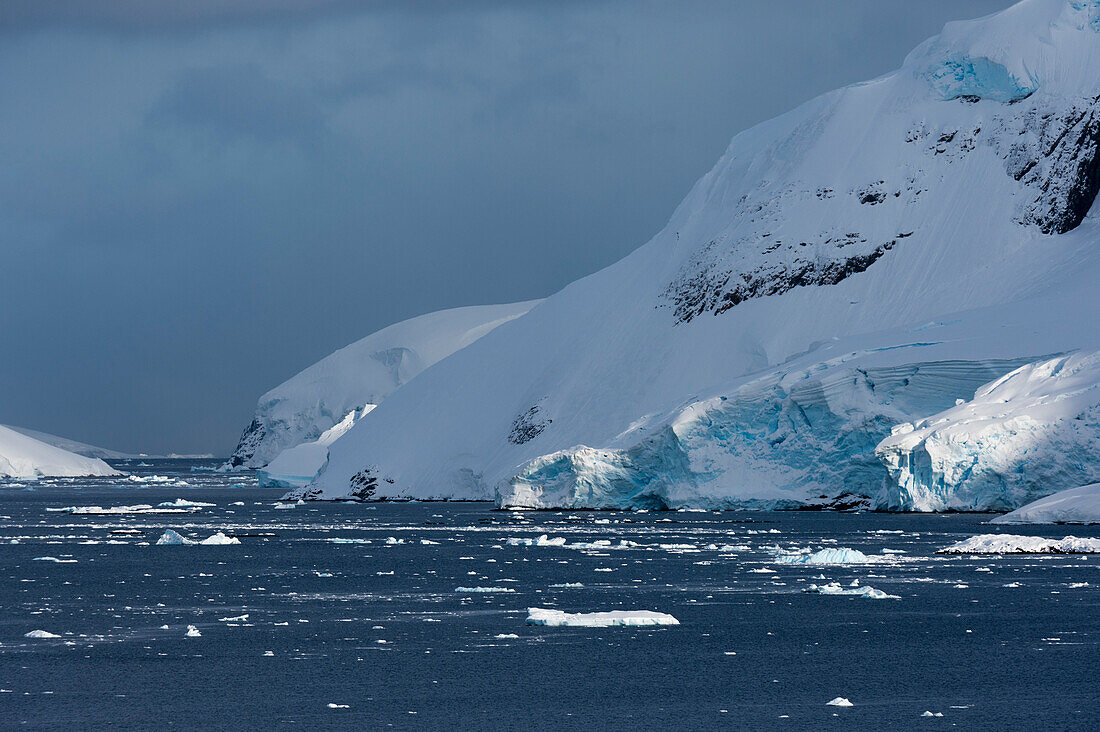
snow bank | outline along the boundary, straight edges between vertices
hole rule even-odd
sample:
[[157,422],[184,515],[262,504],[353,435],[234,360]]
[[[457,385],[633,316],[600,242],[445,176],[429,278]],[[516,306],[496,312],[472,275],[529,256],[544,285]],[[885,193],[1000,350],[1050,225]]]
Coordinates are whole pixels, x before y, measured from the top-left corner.
[[1100,553],[1100,538],[1081,538],[1069,536],[1059,540],[1039,537],[1004,534],[985,534],[971,537],[938,551],[938,553],[949,554],[1061,554]]
[[652,611],[619,611],[584,613],[568,613],[553,609],[529,608],[526,623],[530,625],[552,626],[601,627],[647,626],[679,625],[679,621],[671,615]]
[[0,478],[30,479],[48,477],[119,476],[123,474],[112,468],[100,459],[82,456],[43,442],[4,426],[0,426]]
[[1100,481],[1100,351],[1089,351],[1030,363],[978,389],[973,399],[922,420],[901,424],[875,450],[890,472],[891,482],[880,501],[885,507],[926,511],[950,509],[1004,510],[1019,506],[1053,491]]
[[990,523],[1001,524],[1024,524],[1031,523],[1040,524],[1059,523],[1092,524],[1100,523],[1100,483],[1088,485],[1061,491],[1028,504],[1005,515],[993,519]]
[[529,301],[515,304],[466,307],[430,313],[391,325],[329,355],[265,394],[259,399],[253,421],[245,430],[229,463],[233,466],[262,467],[288,448],[317,439],[355,410],[377,404],[429,366],[477,340],[498,326],[525,313],[539,301]]

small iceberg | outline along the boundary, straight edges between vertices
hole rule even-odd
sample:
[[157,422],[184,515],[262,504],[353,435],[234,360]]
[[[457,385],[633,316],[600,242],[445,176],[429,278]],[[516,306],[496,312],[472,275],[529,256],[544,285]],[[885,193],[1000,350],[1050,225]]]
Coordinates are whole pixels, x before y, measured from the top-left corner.
[[502,587],[460,587],[462,586],[454,588],[456,593],[512,593],[516,591],[512,588]]
[[237,545],[241,544],[240,540],[235,537],[225,535],[220,531],[209,537],[201,541],[196,541],[183,536],[174,530],[168,528],[161,537],[157,540],[156,545],[204,545],[208,546],[219,545]]
[[225,535],[225,534],[220,531],[198,543],[202,545],[237,545],[241,544],[240,540],[235,537]]
[[802,590],[806,593],[829,595],[844,595],[857,596],[872,599],[901,599],[900,596],[888,594],[882,591],[869,586],[859,586],[843,587],[838,583],[834,582],[823,585],[812,584]]
[[196,637],[201,637],[201,633],[195,625],[188,625],[187,630],[184,636],[189,638]]
[[1005,534],[985,534],[974,536],[942,549],[937,553],[946,554],[1083,554],[1100,553],[1100,538],[1082,538],[1067,536],[1059,540],[1040,537]]
[[664,626],[679,625],[679,621],[670,614],[651,611],[618,611],[583,613],[568,613],[553,609],[529,608],[526,623],[531,625],[559,627],[563,626],[582,627]]
[[156,505],[162,508],[196,508],[215,507],[217,504],[202,502],[195,502],[180,498],[178,498],[174,501],[163,502]]
[[847,698],[839,696],[825,703],[827,706],[846,707],[852,707],[855,705],[851,702]]
[[51,633],[47,631],[38,629],[28,632],[23,636],[27,638],[50,639],[60,638],[60,635]]
[[536,538],[511,538],[507,539],[507,544],[514,546],[538,546],[542,547],[555,546],[564,546],[567,540],[563,537],[551,538],[544,534]]
[[826,548],[812,554],[781,554],[776,557],[775,561],[779,563],[794,564],[828,565],[841,564],[860,564],[873,563],[881,560],[880,558],[868,556],[857,550],[846,548]]

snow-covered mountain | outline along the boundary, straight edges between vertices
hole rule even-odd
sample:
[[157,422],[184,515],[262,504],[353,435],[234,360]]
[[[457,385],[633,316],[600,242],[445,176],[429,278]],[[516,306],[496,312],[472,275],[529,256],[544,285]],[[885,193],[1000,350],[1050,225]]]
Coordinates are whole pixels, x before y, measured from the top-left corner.
[[87,457],[93,457],[103,459],[127,459],[141,457],[138,455],[125,453],[80,442],[70,439],[26,428],[10,425],[0,425],[14,431],[63,450]]
[[310,484],[328,460],[328,447],[352,428],[358,420],[372,411],[375,405],[369,404],[359,409],[354,409],[346,415],[344,419],[321,434],[317,440],[302,443],[282,451],[277,457],[256,473],[258,484],[262,487],[271,487],[292,488]]
[[574,284],[427,371],[395,393],[330,448],[327,466],[314,483],[291,494],[311,498],[496,498],[501,505],[610,507],[707,505],[736,506],[834,505],[888,494],[890,473],[874,451],[895,425],[931,416],[973,396],[978,387],[1029,362],[1100,345],[1100,222],[1089,216],[1100,182],[1100,0],[1026,0],[986,19],[954,23],[912,52],[897,72],[830,93],[736,136],[716,166],[696,184],[662,231],[627,258]]
[[498,326],[527,312],[538,300],[511,304],[455,308],[415,317],[384,328],[329,355],[263,395],[259,400],[253,420],[245,430],[229,462],[229,466],[263,467],[287,448],[318,439],[324,432],[341,422],[354,410],[377,404],[426,368],[484,336]]
[[0,426],[0,478],[10,478],[33,479],[43,477],[70,477],[123,475],[101,460],[76,454],[35,439],[7,427]]

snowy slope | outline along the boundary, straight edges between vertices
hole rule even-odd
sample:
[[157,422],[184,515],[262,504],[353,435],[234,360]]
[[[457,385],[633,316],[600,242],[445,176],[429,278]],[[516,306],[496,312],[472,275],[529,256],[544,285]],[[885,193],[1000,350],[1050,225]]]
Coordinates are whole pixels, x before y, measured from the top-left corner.
[[91,457],[103,459],[122,459],[135,458],[140,456],[116,451],[91,445],[66,438],[21,427],[9,425],[0,425],[14,431],[63,450],[87,457]]
[[256,476],[260,487],[273,487],[292,488],[310,484],[327,461],[329,446],[351,429],[358,420],[372,411],[375,405],[369,404],[361,408],[353,410],[341,421],[324,432],[317,440],[300,444],[282,451],[278,456],[262,469],[257,470]]
[[39,441],[6,427],[0,426],[0,478],[20,478],[98,476],[122,475],[99,459],[82,456]]
[[230,461],[231,466],[262,467],[286,449],[319,438],[322,433],[340,422],[354,410],[380,402],[427,367],[472,343],[502,324],[527,312],[538,300],[512,304],[456,308],[423,315],[389,326],[329,355],[262,396],[251,424],[246,428]]
[[877,495],[887,474],[873,450],[894,424],[924,417],[969,397],[979,385],[1036,359],[1100,345],[1098,318],[1071,315],[1097,313],[1098,226],[1088,213],[1100,184],[1100,4],[1075,0],[1028,0],[983,20],[955,23],[911,53],[897,72],[824,95],[776,119],[739,134],[651,241],[613,266],[572,284],[534,309],[420,375],[331,447],[327,466],[313,485],[295,494],[315,498],[359,497],[496,498],[505,505],[781,505]]
[[991,521],[998,524],[1023,524],[1032,523],[1039,524],[1062,523],[1100,524],[1100,482],[1060,491],[1035,501]]
[[883,505],[927,511],[949,509],[1005,510],[1059,490],[1100,480],[1100,352],[1092,351],[1030,363],[977,390],[973,398],[925,419],[901,424],[876,448],[891,474]]

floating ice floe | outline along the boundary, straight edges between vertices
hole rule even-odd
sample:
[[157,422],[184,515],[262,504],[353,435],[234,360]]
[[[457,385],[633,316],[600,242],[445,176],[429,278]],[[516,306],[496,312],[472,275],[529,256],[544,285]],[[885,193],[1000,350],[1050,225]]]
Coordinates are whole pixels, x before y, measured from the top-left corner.
[[851,707],[855,705],[846,698],[839,696],[825,703],[827,706],[846,707]]
[[163,502],[156,505],[162,508],[197,508],[214,507],[217,505],[213,503],[191,501],[186,499],[178,498],[174,501]]
[[878,557],[868,556],[857,550],[837,547],[823,549],[811,554],[789,553],[777,555],[775,561],[779,563],[792,564],[811,564],[815,565],[848,564],[860,564],[873,563],[883,560]]
[[163,504],[157,507],[147,504],[137,504],[139,505],[106,507],[96,506],[73,506],[56,508],[52,507],[45,508],[50,512],[63,512],[75,515],[131,515],[154,514],[173,514],[192,513],[201,509],[195,506],[181,507],[168,507]]
[[803,592],[827,595],[846,595],[863,597],[869,599],[900,599],[900,596],[888,594],[882,591],[869,586],[853,586],[845,588],[838,583],[833,582],[823,585],[812,584],[803,589]]
[[501,587],[464,587],[460,586],[455,588],[455,592],[460,593],[512,593],[516,591],[513,588]]
[[241,542],[236,537],[228,536],[221,532],[218,532],[207,538],[200,541],[196,541],[183,536],[174,530],[168,528],[161,537],[157,540],[156,545],[239,545]]
[[249,618],[249,614],[243,614],[239,616],[227,617],[217,619],[221,622],[246,622]]
[[559,610],[538,608],[528,608],[527,625],[552,626],[600,627],[651,626],[679,625],[679,621],[670,614],[651,611],[618,611],[583,613],[567,613]]
[[41,557],[36,557],[31,561],[45,561],[57,563],[77,563],[78,560],[69,558],[68,559],[64,559],[51,556],[43,556]]
[[577,582],[573,583],[559,583],[550,585],[551,588],[560,589],[584,589],[584,584]]
[[517,639],[520,637],[516,634],[498,634],[493,637],[496,639]]
[[540,546],[544,547],[551,546],[564,546],[567,540],[563,537],[558,537],[550,538],[548,535],[544,534],[536,538],[518,538],[516,537],[508,538],[506,544],[514,546]]
[[355,538],[330,538],[326,540],[330,543],[341,544],[370,544],[373,542],[369,539]]
[[23,636],[27,638],[48,639],[60,638],[60,635],[51,633],[41,629],[30,631]]
[[1100,538],[1082,538],[1067,536],[1060,540],[1039,537],[1004,534],[985,534],[972,537],[942,549],[937,553],[948,554],[1077,554],[1100,553]]

